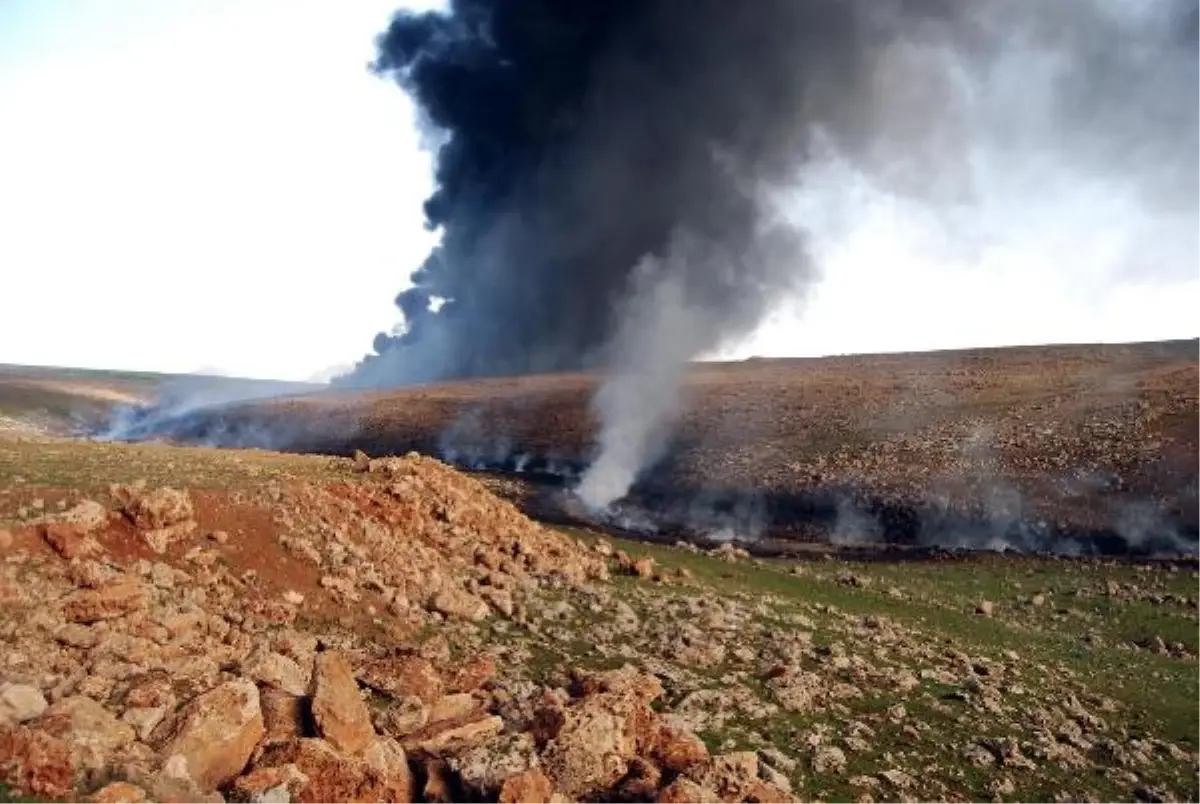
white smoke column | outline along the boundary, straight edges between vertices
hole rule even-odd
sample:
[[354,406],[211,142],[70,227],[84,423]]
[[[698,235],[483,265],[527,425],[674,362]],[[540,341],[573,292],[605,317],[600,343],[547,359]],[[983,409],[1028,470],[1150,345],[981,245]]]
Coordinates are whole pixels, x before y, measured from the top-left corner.
[[765,188],[755,192],[762,213],[752,242],[729,245],[685,232],[677,232],[665,257],[644,257],[633,273],[617,333],[609,347],[607,378],[591,403],[600,424],[598,456],[584,475],[576,492],[584,504],[598,512],[625,495],[643,470],[661,456],[680,410],[681,386],[690,361],[752,331],[780,300],[799,298],[812,280],[811,266],[797,231],[788,222],[776,219],[770,210],[775,200]]
[[593,510],[601,510],[624,495],[636,479],[637,473],[659,455],[679,405],[680,385],[690,359],[694,356],[697,342],[703,341],[704,311],[688,305],[681,274],[670,263],[681,258],[674,253],[664,262],[651,257],[644,258],[634,275],[631,299],[615,342],[616,366],[593,400],[593,408],[601,423],[599,457],[587,470],[577,491],[582,501]]
[[[819,105],[823,84],[811,87],[821,112],[792,120],[804,133],[804,160],[789,164],[787,147],[770,163],[719,153],[716,163],[729,159],[729,175],[759,185],[721,184],[752,203],[732,206],[739,214],[764,213],[767,182],[777,196],[797,169],[804,174],[783,202],[806,236],[801,244],[794,228],[790,264],[785,242],[744,242],[744,228],[712,226],[708,215],[694,215],[702,230],[640,266],[607,363],[611,374],[593,403],[600,422],[599,455],[577,491],[586,504],[601,509],[625,494],[644,469],[660,456],[678,412],[680,384],[689,361],[739,340],[813,283],[810,255],[826,273],[837,274],[850,326],[865,330],[872,307],[908,311],[898,335],[933,320],[935,342],[916,347],[945,346],[946,334],[977,329],[983,311],[1003,310],[1008,327],[1016,310],[1040,328],[1062,317],[1061,308],[1030,315],[1049,283],[1074,298],[1134,275],[1140,282],[1194,272],[1197,254],[1197,131],[1195,31],[1184,31],[1171,3],[1011,2],[953,4],[960,14],[928,26],[878,20],[890,34],[859,67],[860,81],[838,93],[839,83],[825,75],[835,102]],[[1010,296],[978,292],[982,275]],[[863,4],[885,17],[896,6]],[[911,306],[933,303],[932,313],[913,314]],[[931,293],[914,290],[926,278],[934,279]],[[788,352],[804,341],[792,336]]]

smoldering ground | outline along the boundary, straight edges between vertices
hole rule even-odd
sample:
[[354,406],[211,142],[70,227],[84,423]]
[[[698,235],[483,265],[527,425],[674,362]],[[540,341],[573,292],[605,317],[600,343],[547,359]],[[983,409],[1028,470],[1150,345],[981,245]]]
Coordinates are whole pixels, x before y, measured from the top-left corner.
[[[339,385],[359,388],[403,385],[444,378],[598,367],[608,378],[594,398],[598,435],[579,492],[596,509],[620,498],[670,452],[685,366],[748,335],[777,304],[800,304],[828,266],[828,255],[866,209],[920,225],[937,253],[920,255],[972,270],[997,254],[1036,264],[1079,261],[1083,285],[1118,273],[1193,270],[1196,251],[1196,2],[1106,0],[1052,3],[1035,0],[758,0],[622,0],[588,4],[549,0],[455,0],[446,13],[398,14],[380,39],[375,71],[411,94],[436,157],[436,191],[426,204],[427,223],[441,240],[397,299],[402,320]],[[503,451],[503,433],[484,433],[497,442],[476,451],[487,457]]]

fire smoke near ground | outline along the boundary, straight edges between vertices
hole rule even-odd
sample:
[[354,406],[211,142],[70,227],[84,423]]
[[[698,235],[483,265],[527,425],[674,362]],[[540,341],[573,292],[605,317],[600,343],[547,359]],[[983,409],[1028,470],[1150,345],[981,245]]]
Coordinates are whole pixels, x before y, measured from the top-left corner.
[[442,239],[397,300],[404,322],[338,384],[348,387],[393,386],[444,378],[600,367],[609,377],[593,405],[600,424],[597,456],[578,489],[585,502],[600,508],[623,495],[661,451],[679,403],[679,381],[689,361],[748,335],[779,302],[799,299],[819,275],[802,202],[832,165],[892,197],[946,211],[966,233],[986,231],[981,194],[999,177],[1029,196],[1049,166],[1058,182],[1134,199],[1139,213],[1188,216],[1195,240],[1197,3],[1118,0],[757,0],[611,0],[601,3],[552,0],[453,0],[447,13],[398,13],[380,40],[375,71],[394,80],[413,97],[430,140],[437,144],[436,191],[426,204],[427,223]]

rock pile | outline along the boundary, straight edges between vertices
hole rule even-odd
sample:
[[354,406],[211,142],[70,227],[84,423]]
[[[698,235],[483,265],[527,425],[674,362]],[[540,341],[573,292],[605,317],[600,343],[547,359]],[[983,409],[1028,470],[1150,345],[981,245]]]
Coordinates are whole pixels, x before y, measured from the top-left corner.
[[524,602],[531,590],[545,585],[574,588],[609,577],[606,562],[564,535],[537,525],[509,503],[494,496],[481,483],[431,458],[411,454],[405,457],[369,460],[369,473],[381,482],[328,487],[300,485],[270,494],[275,518],[286,534],[282,546],[323,573],[319,583],[347,605],[357,603],[365,592],[377,592],[391,611],[435,612],[442,618],[477,621],[493,612],[522,621]]
[[[274,486],[244,506],[269,513],[269,538],[244,530],[206,532],[204,508],[186,491],[140,485],[112,487],[116,511],[88,500],[18,530],[0,571],[0,780],[22,794],[108,801],[449,801],[453,800],[560,801],[618,798],[667,801],[784,800],[789,794],[750,753],[714,757],[682,721],[655,710],[664,690],[658,678],[633,668],[576,675],[557,687],[501,680],[494,654],[473,648],[453,652],[445,636],[411,628],[407,639],[329,628],[316,619],[318,606],[357,607],[385,603],[390,616],[424,625],[475,629],[487,617],[519,626],[529,611],[546,608],[542,594],[595,587],[609,576],[604,556],[559,533],[539,527],[472,480],[433,460],[410,456],[367,463],[365,482],[321,487],[302,483]],[[302,573],[277,578],[234,567],[248,549],[265,568],[287,556],[311,576],[303,594]]]

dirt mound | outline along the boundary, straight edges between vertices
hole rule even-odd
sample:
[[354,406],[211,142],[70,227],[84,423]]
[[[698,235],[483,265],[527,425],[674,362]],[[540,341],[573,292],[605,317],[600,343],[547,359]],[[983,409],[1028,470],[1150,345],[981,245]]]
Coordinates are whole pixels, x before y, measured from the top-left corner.
[[87,796],[96,801],[559,800],[594,798],[784,800],[789,794],[760,775],[754,754],[710,758],[703,741],[653,708],[664,692],[657,678],[635,669],[577,673],[568,689],[498,683],[497,656],[452,637],[477,633],[482,620],[518,626],[563,590],[585,591],[608,581],[607,563],[595,550],[533,522],[477,482],[432,459],[411,456],[362,463],[362,482],[268,484],[262,491],[227,495],[133,485],[112,488],[117,511],[87,499],[16,530],[0,574],[0,748],[0,781],[24,794],[49,797]]

